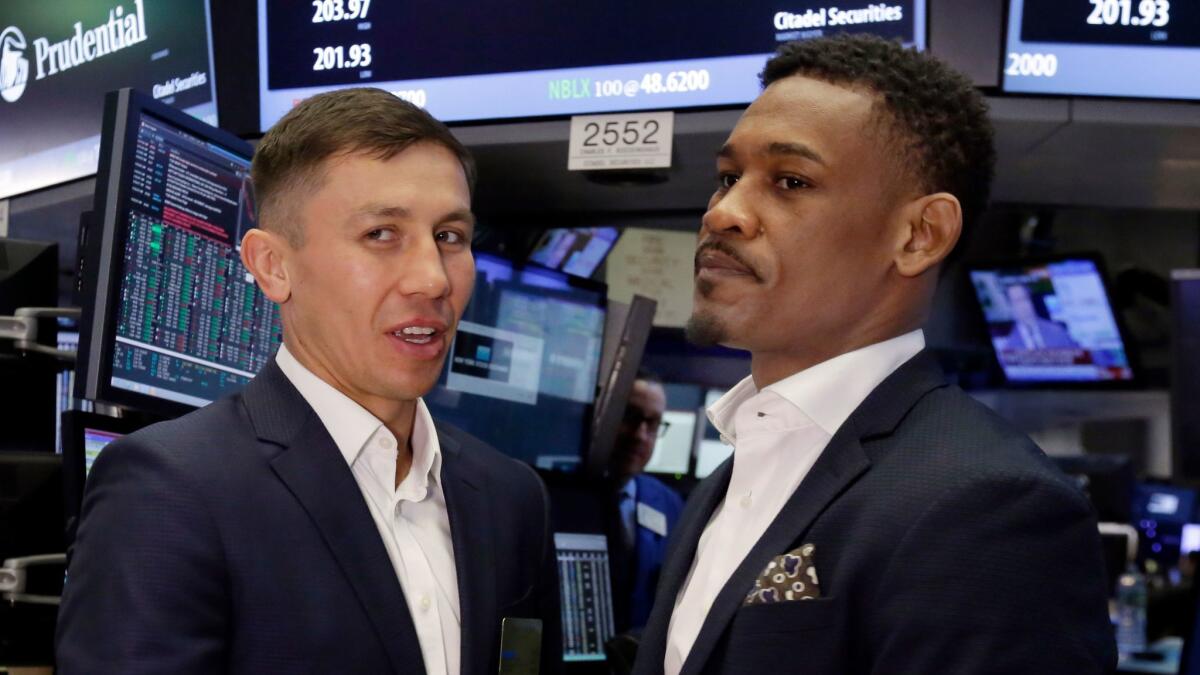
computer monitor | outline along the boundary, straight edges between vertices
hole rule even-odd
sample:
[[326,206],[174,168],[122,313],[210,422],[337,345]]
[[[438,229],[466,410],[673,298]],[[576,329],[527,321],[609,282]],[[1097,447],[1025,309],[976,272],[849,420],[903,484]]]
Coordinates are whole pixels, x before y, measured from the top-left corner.
[[1194,521],[1197,493],[1195,489],[1167,485],[1143,483],[1136,487],[1133,506],[1133,514],[1135,525],[1139,532],[1139,559],[1155,559],[1166,566],[1173,566],[1180,555],[1183,527]]
[[107,96],[95,204],[97,229],[88,235],[84,304],[76,389],[80,397],[166,414],[181,414],[243,387],[272,357],[282,337],[277,307],[262,294],[240,261],[239,248],[243,232],[255,226],[255,210],[248,176],[253,148],[236,137],[198,121],[140,93],[125,88]]
[[652,473],[679,475],[688,473],[696,440],[697,411],[668,410],[663,413],[663,426],[665,430],[658,439],[644,471]]
[[[0,452],[0,562],[10,558],[63,553],[67,550],[64,533],[62,465],[60,456],[51,452],[11,452]],[[0,601],[0,662],[7,665],[52,663],[53,659],[53,636],[57,608],[50,605],[16,604]],[[63,575],[61,566],[27,567],[26,593],[57,596],[61,594]]]
[[620,233],[616,227],[556,228],[547,230],[535,246],[529,257],[530,261],[580,277],[590,277],[600,265],[611,251]]
[[533,265],[521,266],[497,256],[479,252],[475,257],[477,272],[473,296],[460,321],[437,386],[424,399],[436,418],[460,427],[510,455],[541,468],[573,470],[582,464],[588,446],[605,323],[606,294],[604,285]]
[[87,476],[101,450],[112,442],[140,428],[141,423],[129,419],[73,410],[62,413],[63,450],[62,456],[65,515],[68,523],[79,515]]
[[1200,269],[1172,270],[1170,305],[1172,318],[1170,387],[1172,434],[1172,443],[1175,451],[1173,476],[1194,481],[1200,479],[1200,415],[1195,414],[1200,407]]
[[1100,261],[1095,256],[1077,255],[1041,262],[1021,261],[973,267],[970,277],[986,322],[991,345],[1009,384],[1110,384],[1131,382],[1134,377],[1127,341],[1110,302]]
[[[55,445],[55,424],[54,409],[51,405],[55,392],[58,365],[50,357],[18,353],[14,342],[0,339],[0,428],[0,450],[41,451],[53,452]],[[57,244],[45,242],[0,238],[0,316],[12,316],[20,307],[54,307],[57,303]],[[53,347],[53,339],[44,337],[54,326],[53,319],[41,321],[39,327],[39,342]]]
[[615,635],[610,563],[606,537],[600,534],[565,533],[556,532],[554,536],[557,555],[563,637],[563,660],[567,662],[588,661],[601,661],[605,659],[604,644]]

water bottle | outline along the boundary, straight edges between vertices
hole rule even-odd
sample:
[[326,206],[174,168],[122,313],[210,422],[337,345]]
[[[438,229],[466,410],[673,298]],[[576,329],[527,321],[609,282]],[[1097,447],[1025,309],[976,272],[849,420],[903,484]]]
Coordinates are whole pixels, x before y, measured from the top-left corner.
[[1116,604],[1116,639],[1118,650],[1121,654],[1127,654],[1146,651],[1147,597],[1147,587],[1146,578],[1134,565],[1130,565],[1126,572],[1120,576],[1118,582]]

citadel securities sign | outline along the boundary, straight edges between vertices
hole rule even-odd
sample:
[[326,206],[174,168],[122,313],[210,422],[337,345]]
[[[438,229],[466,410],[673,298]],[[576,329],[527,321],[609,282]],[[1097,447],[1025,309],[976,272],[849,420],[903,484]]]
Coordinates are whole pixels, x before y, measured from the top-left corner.
[[[36,67],[36,81],[88,63],[144,41],[148,38],[145,20],[143,0],[133,0],[134,11],[128,14],[121,5],[109,10],[107,22],[85,30],[81,21],[74,22],[74,34],[54,43],[44,36],[32,40]],[[24,92],[29,78],[29,62],[24,53],[27,45],[24,35],[16,26],[8,26],[0,35],[0,97],[10,103],[16,102]]]

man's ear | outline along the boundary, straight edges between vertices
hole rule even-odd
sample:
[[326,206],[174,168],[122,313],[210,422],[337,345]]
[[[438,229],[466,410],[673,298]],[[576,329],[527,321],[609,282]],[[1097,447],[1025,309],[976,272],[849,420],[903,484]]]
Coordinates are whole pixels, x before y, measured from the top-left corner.
[[941,263],[955,247],[962,231],[962,214],[960,202],[950,193],[941,192],[922,197],[906,205],[902,216],[904,224],[895,258],[896,269],[904,277],[916,277]]
[[287,254],[292,250],[290,245],[281,235],[261,229],[255,228],[247,231],[241,243],[241,258],[245,267],[253,276],[266,297],[277,304],[283,304],[291,297],[291,282],[286,263]]

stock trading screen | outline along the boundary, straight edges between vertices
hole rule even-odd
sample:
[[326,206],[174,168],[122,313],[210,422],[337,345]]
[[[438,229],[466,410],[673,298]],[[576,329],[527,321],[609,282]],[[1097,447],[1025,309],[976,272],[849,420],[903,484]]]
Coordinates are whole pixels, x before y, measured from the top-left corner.
[[1014,0],[1010,3],[1003,85],[1007,92],[1160,98],[1200,100],[1200,3],[1190,0]]
[[331,88],[366,85],[384,88],[447,121],[737,104],[753,101],[759,91],[758,75],[768,57],[781,43],[846,32],[867,32],[924,48],[925,0],[851,0],[845,3],[822,0],[747,0],[737,3],[696,3],[685,0],[662,0],[650,3],[618,3],[596,0],[561,3],[486,0],[472,3],[401,3],[366,0],[316,0],[300,3],[283,0],[259,0],[260,128],[267,129],[300,100]]
[[262,294],[240,261],[238,246],[244,231],[254,226],[254,209],[248,189],[250,160],[191,135],[145,113],[139,120],[126,215],[127,225],[111,377],[112,387],[199,407],[248,382],[273,355],[282,337],[277,307]]

